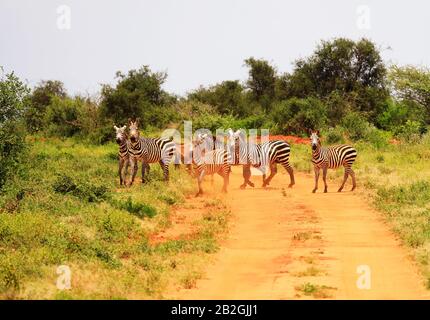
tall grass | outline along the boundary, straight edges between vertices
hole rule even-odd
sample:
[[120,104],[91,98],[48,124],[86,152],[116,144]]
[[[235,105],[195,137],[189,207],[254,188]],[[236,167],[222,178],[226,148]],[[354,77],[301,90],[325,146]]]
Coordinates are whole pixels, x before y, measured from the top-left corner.
[[[151,245],[149,240],[153,234],[168,228],[170,224],[169,214],[171,205],[182,203],[187,195],[193,193],[195,185],[184,171],[172,169],[172,178],[167,187],[162,180],[162,173],[158,165],[152,165],[148,184],[143,185],[139,181],[131,188],[119,188],[116,156],[117,146],[113,144],[98,146],[87,145],[72,139],[28,137],[30,147],[26,172],[14,181],[10,181],[0,195],[0,298],[129,298],[161,297],[171,281],[177,282],[194,267],[194,256],[216,250],[215,235],[208,232],[208,222],[203,221],[196,238],[173,241],[167,241],[161,245]],[[56,288],[56,268],[60,265],[68,265],[72,272],[72,290],[62,292]],[[226,208],[219,208],[214,216],[224,216]],[[211,225],[211,230],[221,231]]]

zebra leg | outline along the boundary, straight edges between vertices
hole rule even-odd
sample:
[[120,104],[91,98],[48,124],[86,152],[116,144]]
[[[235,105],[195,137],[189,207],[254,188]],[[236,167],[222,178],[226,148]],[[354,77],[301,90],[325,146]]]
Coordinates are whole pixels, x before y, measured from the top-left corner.
[[205,174],[205,170],[203,169],[199,174],[197,178],[198,183],[198,187],[199,189],[197,195],[196,193],[196,197],[201,196],[199,195],[203,195],[202,182]]
[[352,191],[354,191],[356,187],[356,184],[355,173],[352,169],[351,167],[349,171],[349,175],[351,175],[352,179],[353,186],[351,190]]
[[286,165],[283,165],[286,170],[289,174],[290,178],[290,183],[288,187],[291,188],[295,183],[294,172],[291,166],[287,163]]
[[145,183],[146,181],[145,174],[149,174],[149,170],[150,168],[148,163],[142,162],[142,169],[141,167],[142,175],[142,183]]
[[227,189],[229,184],[229,177],[231,169],[232,168],[228,168],[225,172],[223,172],[224,184],[222,190],[222,192],[227,193]]
[[328,167],[327,169],[327,167],[323,167],[323,175],[324,189],[324,193],[327,193],[328,188],[326,180],[327,172]]
[[132,169],[132,173],[131,178],[129,185],[130,187],[133,184],[135,177],[136,176],[138,167],[137,166],[137,161],[132,156],[129,160],[130,165]]
[[251,173],[251,168],[249,164],[245,164],[247,165],[243,165],[243,173],[244,183],[239,187],[242,189],[246,188],[247,185],[249,185],[252,187],[254,187],[254,184],[250,181]]
[[271,173],[270,174],[268,178],[263,180],[263,187],[265,187],[270,184],[271,181],[274,176],[276,175],[277,171],[277,165],[276,163],[272,163],[270,166]]
[[164,176],[164,180],[167,181],[169,181],[169,167],[168,163],[164,163],[161,159],[159,162],[159,163],[163,171]]
[[315,193],[317,191],[318,187],[318,181],[320,172],[320,168],[316,166],[314,167],[315,175],[315,186],[312,192]]
[[[123,186],[121,185],[125,184],[125,180],[123,174],[123,170],[124,162],[125,162],[123,158],[122,157],[119,161],[119,166],[118,170],[120,181],[120,186]],[[125,169],[126,171],[128,166],[128,164]]]
[[339,189],[338,188],[338,192],[341,192],[343,189],[348,177],[349,173],[349,169],[346,167],[345,166],[344,178],[342,183]]

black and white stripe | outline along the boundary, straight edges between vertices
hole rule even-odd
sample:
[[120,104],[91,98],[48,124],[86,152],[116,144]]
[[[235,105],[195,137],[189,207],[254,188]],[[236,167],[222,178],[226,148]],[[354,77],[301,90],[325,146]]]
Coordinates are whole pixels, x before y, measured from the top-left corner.
[[[146,164],[158,162],[163,170],[164,178],[165,182],[169,180],[169,165],[171,162],[173,157],[176,153],[176,144],[171,139],[157,138],[148,138],[140,137],[137,121],[130,121],[130,144],[129,146],[130,162],[133,167],[134,163],[139,160]],[[130,186],[133,182],[137,171],[133,169],[132,180],[131,178]],[[149,172],[149,165],[146,170]]]
[[229,177],[231,170],[231,158],[229,153],[223,148],[209,148],[205,145],[206,135],[198,135],[197,140],[193,142],[193,153],[194,173],[197,178],[199,191],[196,196],[203,194],[202,184],[204,176],[209,175],[219,174],[224,180],[222,191],[226,193],[229,182]]
[[[260,170],[263,174],[263,187],[269,185],[272,179],[277,174],[277,164],[281,164],[289,174],[290,178],[289,188],[295,184],[294,173],[289,161],[290,151],[290,146],[286,141],[280,140],[267,141],[260,144],[251,141],[247,142],[245,132],[238,130],[232,136],[229,130],[229,136],[231,151],[234,155],[233,164],[243,164],[243,171],[244,183],[240,186],[245,189],[246,185],[255,186],[250,180],[251,174],[251,166]],[[270,175],[266,179],[266,170],[270,167]]]
[[345,169],[344,178],[342,184],[337,192],[341,192],[349,175],[351,176],[353,185],[351,192],[356,188],[355,174],[352,168],[352,166],[357,156],[357,151],[352,147],[348,145],[342,145],[326,147],[322,147],[319,135],[319,131],[311,131],[310,135],[312,150],[312,162],[314,166],[315,176],[315,185],[313,192],[315,193],[318,188],[318,182],[321,168],[323,171],[323,179],[325,187],[324,192],[327,192],[327,188],[326,177],[328,169],[336,169],[343,165]]

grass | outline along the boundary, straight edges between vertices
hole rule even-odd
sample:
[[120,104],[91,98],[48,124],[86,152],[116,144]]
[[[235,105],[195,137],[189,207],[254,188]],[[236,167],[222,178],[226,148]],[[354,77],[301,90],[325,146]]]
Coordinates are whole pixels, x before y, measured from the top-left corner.
[[[375,208],[382,212],[390,224],[393,230],[400,238],[405,245],[410,248],[420,266],[429,290],[430,288],[430,154],[430,134],[426,134],[418,143],[406,143],[382,145],[376,146],[368,142],[357,142],[351,144],[358,150],[358,156],[353,168],[356,174],[358,185],[357,192],[368,198]],[[309,145],[293,145],[291,155],[292,163],[298,170],[313,174],[313,169],[310,161],[311,153]],[[341,183],[344,169],[328,170],[328,179]],[[346,187],[347,191],[351,184],[350,179]]]
[[332,291],[337,289],[333,287],[322,285],[316,285],[308,282],[300,286],[296,286],[295,289],[306,296],[312,296],[313,298],[320,299],[324,299],[331,298],[332,296]]
[[[19,177],[7,184],[0,195],[0,299],[111,299],[162,298],[170,285],[191,286],[201,274],[199,270],[207,254],[218,250],[218,237],[227,228],[228,211],[222,204],[215,201],[208,204],[206,215],[197,223],[197,232],[190,238],[167,240],[162,243],[150,244],[151,236],[170,227],[170,209],[172,205],[181,205],[187,196],[194,193],[195,183],[183,170],[171,170],[171,181],[166,185],[162,180],[162,173],[158,165],[152,165],[148,184],[142,185],[139,177],[133,188],[120,188],[117,175],[116,144],[100,146],[86,145],[72,139],[48,139],[29,136],[30,151],[27,169],[22,172]],[[72,290],[59,291],[55,285],[57,277],[56,270],[59,265],[68,265],[72,271]]]

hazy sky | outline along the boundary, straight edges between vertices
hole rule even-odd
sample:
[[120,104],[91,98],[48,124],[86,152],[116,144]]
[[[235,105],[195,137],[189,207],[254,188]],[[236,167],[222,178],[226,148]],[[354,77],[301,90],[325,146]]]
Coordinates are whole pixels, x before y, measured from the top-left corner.
[[[63,81],[70,94],[98,92],[101,83],[114,83],[115,71],[125,71],[148,64],[153,71],[168,71],[168,77],[165,87],[168,91],[183,95],[201,84],[206,85],[229,79],[246,80],[247,71],[243,64],[244,59],[251,56],[268,59],[282,72],[291,70],[294,59],[308,56],[322,38],[326,40],[341,36],[356,39],[364,36],[370,38],[380,46],[385,61],[401,64],[430,65],[430,2],[419,0],[398,1],[380,0],[367,1],[327,0],[266,1],[244,0],[176,0],[140,1],[72,0],[0,0],[0,65],[8,72],[13,70],[32,86],[43,79],[57,79]],[[64,4],[70,8],[70,16],[64,8]]]

